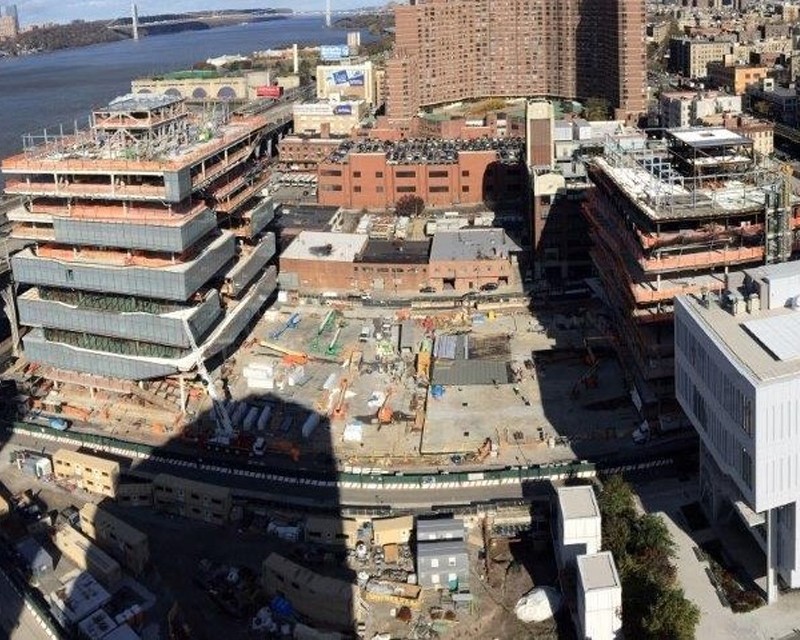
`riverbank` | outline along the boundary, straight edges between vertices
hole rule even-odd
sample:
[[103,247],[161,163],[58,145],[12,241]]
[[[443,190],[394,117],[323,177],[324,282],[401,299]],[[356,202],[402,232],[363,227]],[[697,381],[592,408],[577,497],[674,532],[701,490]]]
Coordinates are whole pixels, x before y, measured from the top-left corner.
[[[0,56],[17,57],[40,53],[46,53],[132,39],[132,22],[130,18],[120,18],[110,22],[102,20],[41,27],[20,34],[17,38],[6,43],[0,52]],[[292,17],[291,9],[269,9],[267,10],[232,10],[212,13],[200,12],[146,16],[141,17],[139,23],[139,37],[145,37],[203,30],[247,24],[253,24],[283,20]]]

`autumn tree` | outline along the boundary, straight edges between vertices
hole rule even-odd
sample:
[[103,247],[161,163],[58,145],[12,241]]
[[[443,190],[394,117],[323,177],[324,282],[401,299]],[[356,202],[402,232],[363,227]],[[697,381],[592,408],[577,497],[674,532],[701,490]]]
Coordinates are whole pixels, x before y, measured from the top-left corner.
[[418,217],[424,210],[425,204],[422,198],[416,195],[408,194],[399,198],[395,205],[395,211],[397,216]]

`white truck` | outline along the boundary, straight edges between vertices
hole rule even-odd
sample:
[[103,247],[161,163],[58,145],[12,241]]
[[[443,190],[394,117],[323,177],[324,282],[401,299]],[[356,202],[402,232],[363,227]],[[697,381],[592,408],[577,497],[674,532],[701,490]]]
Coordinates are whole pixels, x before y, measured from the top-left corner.
[[664,435],[686,429],[690,426],[688,419],[681,413],[674,414],[661,414],[652,427],[648,420],[644,420],[633,432],[632,439],[635,444],[646,444],[654,434]]

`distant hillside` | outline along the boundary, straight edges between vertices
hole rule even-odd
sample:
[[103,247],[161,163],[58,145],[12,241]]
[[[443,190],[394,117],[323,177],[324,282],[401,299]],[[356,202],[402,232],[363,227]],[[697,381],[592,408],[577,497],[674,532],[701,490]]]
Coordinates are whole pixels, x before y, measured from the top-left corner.
[[343,30],[366,29],[371,33],[377,35],[381,34],[385,29],[395,27],[394,13],[388,13],[386,14],[367,14],[343,17],[334,22],[335,27]]
[[125,36],[110,30],[105,21],[80,22],[41,28],[35,28],[19,35],[14,43],[17,54],[38,51],[51,51],[68,48],[85,46],[93,44],[123,40]]

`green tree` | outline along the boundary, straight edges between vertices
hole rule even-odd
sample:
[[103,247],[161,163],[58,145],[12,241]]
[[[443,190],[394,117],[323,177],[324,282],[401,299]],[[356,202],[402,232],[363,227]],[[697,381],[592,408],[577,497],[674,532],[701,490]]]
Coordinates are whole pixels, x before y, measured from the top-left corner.
[[586,119],[591,121],[606,120],[609,118],[610,110],[610,104],[607,99],[598,97],[592,97],[587,99],[584,105],[585,110],[583,115]]
[[649,550],[657,550],[664,553],[667,558],[673,558],[677,548],[675,543],[663,519],[657,515],[651,514],[645,514],[637,519],[635,526],[635,535],[633,536],[631,552],[635,554],[640,554]]
[[624,518],[627,520],[632,520],[636,518],[634,495],[630,487],[620,475],[614,475],[607,479],[604,483],[600,492],[598,502],[603,518]]
[[674,640],[695,640],[695,630],[700,618],[700,612],[698,607],[686,599],[682,590],[678,588],[667,588],[659,591],[653,605],[642,620],[642,627],[647,637],[652,638]]
[[614,554],[622,583],[623,611],[623,627],[625,636],[639,640],[689,640],[694,637],[694,631],[699,619],[699,609],[685,598],[683,593],[676,585],[677,571],[672,563],[677,547],[662,517],[651,514],[641,515],[637,513],[632,489],[619,475],[606,480],[597,497],[602,517],[603,548]]

